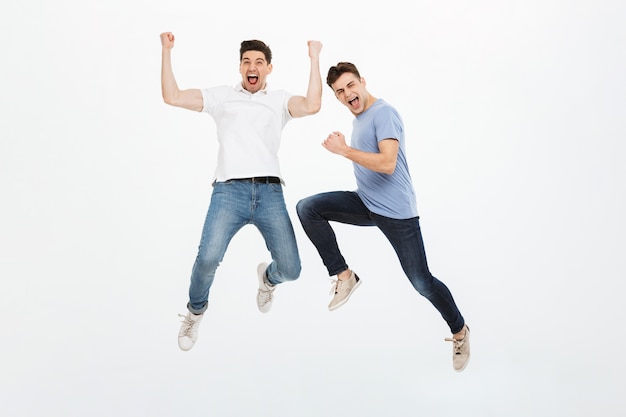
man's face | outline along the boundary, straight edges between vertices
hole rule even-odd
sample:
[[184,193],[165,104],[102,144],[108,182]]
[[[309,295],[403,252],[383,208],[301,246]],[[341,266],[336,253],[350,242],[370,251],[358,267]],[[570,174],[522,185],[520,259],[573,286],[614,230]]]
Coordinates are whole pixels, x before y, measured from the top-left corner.
[[356,77],[354,74],[347,72],[341,75],[332,85],[332,87],[338,100],[347,107],[355,116],[365,111],[371,105],[370,101],[370,97],[366,89],[365,79]]
[[271,73],[272,69],[272,65],[268,64],[263,53],[259,51],[246,51],[242,56],[240,64],[240,71],[242,78],[242,84],[245,90],[249,91],[251,93],[255,93],[265,88],[267,75]]

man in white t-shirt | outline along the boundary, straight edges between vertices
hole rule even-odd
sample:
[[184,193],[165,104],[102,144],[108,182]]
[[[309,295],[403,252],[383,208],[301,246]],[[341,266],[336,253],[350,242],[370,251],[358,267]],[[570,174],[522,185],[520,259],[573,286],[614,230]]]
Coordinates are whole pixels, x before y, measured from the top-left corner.
[[178,336],[179,347],[186,351],[192,348],[197,339],[199,325],[208,306],[209,291],[217,269],[233,236],[245,225],[252,224],[257,227],[264,239],[273,261],[261,264],[257,267],[258,284],[257,303],[259,310],[264,313],[270,310],[276,285],[299,278],[301,266],[295,235],[284,201],[282,188],[283,182],[277,155],[284,126],[292,119],[315,114],[321,107],[322,83],[319,68],[319,57],[322,46],[319,41],[309,41],[310,75],[306,96],[293,95],[285,91],[271,91],[267,89],[267,77],[272,71],[272,52],[264,42],[257,40],[242,41],[240,48],[240,68],[241,82],[234,86],[221,86],[203,89],[179,89],[172,70],[171,53],[175,38],[171,32],[161,33],[162,53],[162,96],[167,104],[209,114],[215,120],[219,149],[210,205],[207,213],[197,256],[193,266],[189,291],[188,313],[184,317]]
[[415,289],[430,301],[440,313],[454,335],[446,340],[453,342],[453,368],[461,372],[469,361],[469,330],[448,288],[430,273],[427,263],[416,204],[416,198],[406,158],[404,126],[399,113],[388,103],[371,95],[366,88],[366,83],[355,66],[347,62],[341,62],[329,69],[327,80],[337,99],[350,110],[354,117],[351,141],[349,147],[342,132],[333,132],[322,142],[325,148],[352,161],[357,185],[356,191],[339,191],[317,194],[299,201],[297,205],[297,212],[304,229],[319,253],[330,276],[337,276],[334,286],[334,296],[329,305],[329,309],[333,310],[345,304],[362,281],[348,266],[339,249],[335,234],[329,222],[337,222],[359,226],[376,226],[382,231],[395,250],[404,272]]

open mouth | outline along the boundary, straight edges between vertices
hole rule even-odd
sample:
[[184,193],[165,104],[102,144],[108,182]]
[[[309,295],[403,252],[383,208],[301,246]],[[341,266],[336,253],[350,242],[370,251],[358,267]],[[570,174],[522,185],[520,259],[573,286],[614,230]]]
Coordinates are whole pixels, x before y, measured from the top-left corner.
[[348,100],[348,104],[349,103],[351,107],[355,108],[359,106],[359,99],[358,97],[354,97],[353,99]]
[[248,75],[247,78],[248,82],[252,85],[253,85],[257,84],[258,80],[258,76],[256,75]]

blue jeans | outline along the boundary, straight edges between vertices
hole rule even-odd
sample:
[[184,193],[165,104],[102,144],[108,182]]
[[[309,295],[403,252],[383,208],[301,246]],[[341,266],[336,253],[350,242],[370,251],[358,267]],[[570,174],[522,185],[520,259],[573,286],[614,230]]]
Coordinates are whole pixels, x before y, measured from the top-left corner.
[[356,192],[338,191],[319,194],[300,200],[297,205],[297,213],[307,235],[316,248],[331,277],[349,268],[339,249],[335,234],[329,222],[332,221],[359,226],[377,226],[391,243],[398,257],[404,272],[415,289],[423,296],[429,300],[440,313],[454,334],[460,331],[464,328],[464,320],[447,286],[432,275],[428,268],[418,217],[407,219],[394,219],[378,215],[368,210]]
[[188,310],[195,314],[202,314],[207,308],[210,288],[214,280],[216,270],[223,258],[231,239],[244,225],[251,224],[257,227],[265,241],[267,248],[270,252],[272,260],[267,269],[267,280],[273,285],[297,279],[302,269],[294,231],[284,201],[282,185],[278,183],[256,183],[230,180],[225,182],[214,182],[210,205],[207,213],[197,256],[193,266],[189,291]]

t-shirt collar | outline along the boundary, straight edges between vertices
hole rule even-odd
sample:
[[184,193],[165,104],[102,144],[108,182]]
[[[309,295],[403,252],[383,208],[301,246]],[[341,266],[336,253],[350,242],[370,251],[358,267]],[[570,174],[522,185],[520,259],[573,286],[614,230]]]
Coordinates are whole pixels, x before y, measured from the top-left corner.
[[253,94],[247,90],[244,89],[242,84],[241,82],[236,85],[235,86],[235,90],[242,93],[250,95],[258,94],[262,94],[264,95],[268,93],[268,85],[266,82],[265,88],[264,88]]

